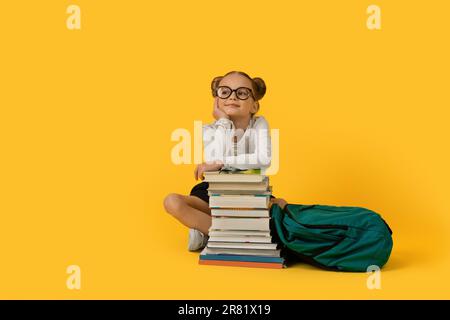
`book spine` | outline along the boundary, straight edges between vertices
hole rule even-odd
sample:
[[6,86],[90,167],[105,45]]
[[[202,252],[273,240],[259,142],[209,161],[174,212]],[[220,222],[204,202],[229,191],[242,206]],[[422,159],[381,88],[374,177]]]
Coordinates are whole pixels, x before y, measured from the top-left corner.
[[233,261],[211,260],[199,260],[199,264],[204,265],[228,266],[248,267],[263,268],[277,269],[281,269],[285,266],[281,263],[276,263],[254,262]]
[[210,254],[206,254],[204,255],[200,255],[200,259],[203,260],[211,260],[232,261],[237,261],[256,262],[277,263],[284,263],[284,258],[256,256],[240,255],[228,255]]

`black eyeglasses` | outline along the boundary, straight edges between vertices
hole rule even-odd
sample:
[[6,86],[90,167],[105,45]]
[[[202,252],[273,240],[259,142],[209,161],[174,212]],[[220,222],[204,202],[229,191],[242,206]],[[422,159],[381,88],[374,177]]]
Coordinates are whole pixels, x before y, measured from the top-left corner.
[[234,91],[236,93],[236,97],[241,100],[245,100],[249,98],[250,96],[254,99],[253,95],[252,90],[246,87],[240,87],[234,90],[227,86],[219,86],[216,91],[217,96],[222,99],[226,99],[231,96],[231,95]]

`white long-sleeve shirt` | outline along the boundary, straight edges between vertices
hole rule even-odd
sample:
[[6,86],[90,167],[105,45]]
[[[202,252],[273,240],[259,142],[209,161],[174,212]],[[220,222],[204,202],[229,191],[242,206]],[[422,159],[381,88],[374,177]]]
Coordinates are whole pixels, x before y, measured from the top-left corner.
[[[208,163],[219,160],[224,164],[224,168],[250,169],[261,168],[263,172],[270,166],[271,156],[271,143],[269,125],[263,116],[253,116],[245,132],[235,128],[234,124],[230,119],[222,118],[210,124],[203,125],[204,160]],[[238,143],[233,143],[235,135]]]

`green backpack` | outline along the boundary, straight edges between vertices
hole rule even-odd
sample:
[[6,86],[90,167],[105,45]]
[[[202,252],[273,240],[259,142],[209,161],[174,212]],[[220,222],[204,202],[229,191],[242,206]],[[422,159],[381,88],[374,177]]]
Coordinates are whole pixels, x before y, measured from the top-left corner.
[[380,268],[387,262],[393,248],[392,231],[380,215],[370,210],[358,207],[315,205],[287,204],[283,210],[276,203],[271,206],[272,225],[275,232],[274,236],[281,245],[288,261],[292,259],[298,259],[328,270],[360,272],[367,272],[368,266],[376,266]]

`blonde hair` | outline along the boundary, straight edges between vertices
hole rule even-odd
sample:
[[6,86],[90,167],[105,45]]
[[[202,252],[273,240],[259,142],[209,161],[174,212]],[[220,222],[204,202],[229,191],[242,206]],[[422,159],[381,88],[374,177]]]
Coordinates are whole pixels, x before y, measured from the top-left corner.
[[266,92],[266,87],[265,83],[263,79],[258,77],[252,78],[247,74],[245,72],[239,71],[231,71],[229,72],[223,76],[218,76],[213,79],[211,83],[211,88],[213,97],[217,97],[217,89],[221,80],[227,76],[231,74],[238,74],[243,76],[247,78],[251,81],[253,92],[253,94],[257,104],[257,112],[259,109],[259,100],[263,98]]

